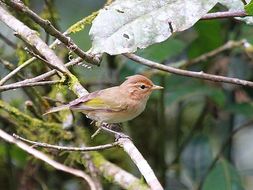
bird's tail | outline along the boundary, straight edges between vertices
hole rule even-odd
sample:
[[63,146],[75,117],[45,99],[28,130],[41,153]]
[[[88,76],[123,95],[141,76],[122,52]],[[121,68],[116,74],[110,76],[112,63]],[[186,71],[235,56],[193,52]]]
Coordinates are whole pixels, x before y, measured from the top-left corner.
[[48,110],[47,109],[47,113],[46,111],[43,115],[45,115],[56,112],[69,109],[69,105],[67,103],[66,105],[56,106],[58,107],[53,107]]

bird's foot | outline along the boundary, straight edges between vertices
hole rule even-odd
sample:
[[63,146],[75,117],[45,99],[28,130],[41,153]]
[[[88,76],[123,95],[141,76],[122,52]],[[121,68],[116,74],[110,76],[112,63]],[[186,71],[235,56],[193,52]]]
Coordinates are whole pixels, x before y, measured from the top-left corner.
[[104,123],[104,124],[101,125],[101,129],[103,129],[103,130],[108,132],[114,134],[115,136],[116,141],[121,138],[126,138],[131,139],[129,136],[121,132],[116,131],[112,129],[111,130],[112,126],[109,124]]
[[131,140],[132,140],[131,137],[123,133],[119,133],[115,134],[115,141],[117,141],[121,138],[127,138]]

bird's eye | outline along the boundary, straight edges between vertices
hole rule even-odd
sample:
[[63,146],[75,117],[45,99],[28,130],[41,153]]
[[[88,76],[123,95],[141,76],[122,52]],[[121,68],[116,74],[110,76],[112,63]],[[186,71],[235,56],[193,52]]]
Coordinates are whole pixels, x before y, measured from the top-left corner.
[[145,85],[141,85],[140,87],[141,89],[145,89],[147,87]]

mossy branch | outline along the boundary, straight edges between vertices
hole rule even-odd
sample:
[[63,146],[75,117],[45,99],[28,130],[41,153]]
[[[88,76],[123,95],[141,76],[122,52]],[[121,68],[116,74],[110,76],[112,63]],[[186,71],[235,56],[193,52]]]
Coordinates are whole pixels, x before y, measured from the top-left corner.
[[[56,123],[48,122],[43,121],[36,118],[32,118],[32,117],[22,112],[16,108],[8,104],[1,100],[0,101],[0,109],[1,109],[8,113],[8,117],[13,120],[18,124],[17,129],[17,130],[21,131],[27,135],[29,135],[29,139],[33,139],[36,137],[36,141],[38,138],[38,136],[34,136],[30,136],[32,132],[36,132],[36,133],[40,134],[40,139],[46,139],[48,140],[51,135],[48,135],[48,133],[58,134],[54,135],[54,142],[58,139],[68,139],[72,138],[72,137],[71,133],[67,132],[68,131],[63,130],[61,125]],[[57,137],[56,139],[55,137],[56,135]],[[29,133],[27,132],[30,131]]]

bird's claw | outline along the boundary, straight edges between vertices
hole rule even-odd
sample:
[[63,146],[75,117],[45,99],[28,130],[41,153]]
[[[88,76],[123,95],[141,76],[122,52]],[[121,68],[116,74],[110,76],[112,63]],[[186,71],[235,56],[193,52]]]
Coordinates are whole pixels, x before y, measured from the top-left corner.
[[121,138],[127,138],[131,140],[132,140],[131,137],[123,133],[119,133],[115,134],[115,141],[117,141]]

